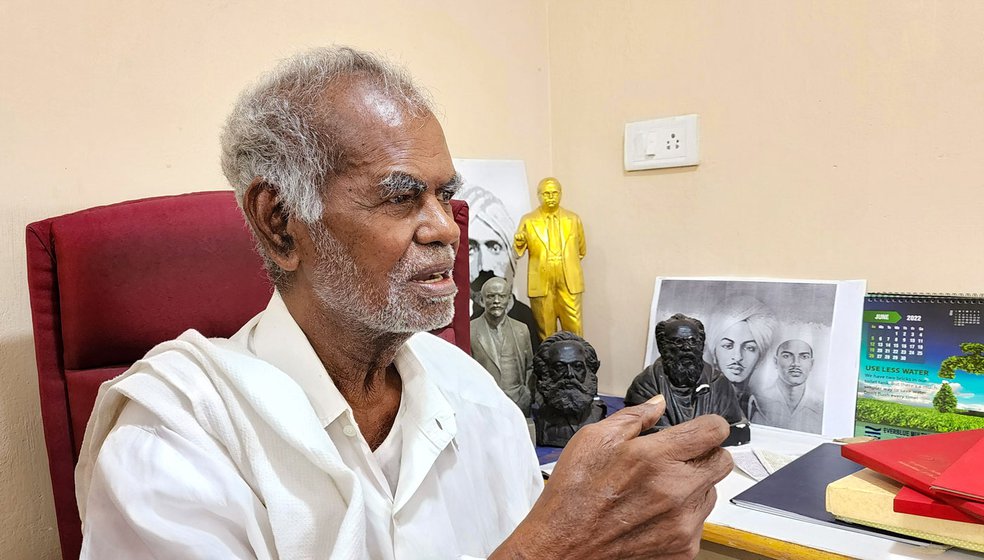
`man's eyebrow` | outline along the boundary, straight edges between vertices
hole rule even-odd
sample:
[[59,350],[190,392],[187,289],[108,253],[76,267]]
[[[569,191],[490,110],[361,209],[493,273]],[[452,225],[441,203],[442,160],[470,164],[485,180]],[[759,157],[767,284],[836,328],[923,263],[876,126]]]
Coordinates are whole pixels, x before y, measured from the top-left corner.
[[438,189],[440,191],[449,192],[453,195],[463,186],[464,182],[463,178],[460,173],[456,172],[455,173],[452,178]]
[[407,195],[417,196],[427,190],[427,186],[423,181],[412,175],[401,171],[395,171],[391,173],[379,183],[379,192],[381,200],[386,200],[396,196]]
[[[391,173],[379,183],[380,193],[380,198],[384,200],[401,195],[408,195],[416,196],[426,191],[427,187],[424,181],[408,173],[400,171],[395,171]],[[456,172],[452,178],[438,189],[441,191],[449,191],[453,194],[460,189],[464,182],[462,176]]]
[[456,172],[455,173],[452,178],[446,183],[445,182],[444,188],[452,188],[456,190],[462,186],[464,182],[463,178],[460,173]]

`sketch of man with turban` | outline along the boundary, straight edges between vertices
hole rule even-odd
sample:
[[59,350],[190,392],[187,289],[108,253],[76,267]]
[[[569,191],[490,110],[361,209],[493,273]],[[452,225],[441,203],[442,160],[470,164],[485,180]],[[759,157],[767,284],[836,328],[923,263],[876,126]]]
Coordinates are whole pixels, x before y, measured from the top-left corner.
[[[468,182],[466,177],[464,185],[455,196],[469,204],[469,224],[468,228],[469,248],[469,279],[472,295],[472,320],[481,315],[484,309],[481,305],[480,296],[483,282],[493,276],[505,279],[510,285],[515,275],[516,264],[511,249],[516,225],[505,204],[497,195],[485,188],[474,183]],[[538,348],[541,340],[531,310],[528,305],[515,299],[514,294],[507,313],[509,317],[525,324],[530,331],[533,350]]]
[[482,270],[488,270],[495,276],[511,281],[515,271],[515,264],[511,255],[512,235],[515,230],[515,223],[501,199],[493,193],[478,185],[466,182],[456,197],[469,203],[469,281],[473,282]]
[[777,321],[772,310],[760,301],[750,296],[741,296],[727,299],[717,308],[721,310],[714,315],[709,324],[707,343],[705,347],[705,360],[710,363],[731,382],[738,396],[742,411],[747,415],[749,399],[751,395],[749,384],[752,375],[763,361],[762,356],[770,348]]

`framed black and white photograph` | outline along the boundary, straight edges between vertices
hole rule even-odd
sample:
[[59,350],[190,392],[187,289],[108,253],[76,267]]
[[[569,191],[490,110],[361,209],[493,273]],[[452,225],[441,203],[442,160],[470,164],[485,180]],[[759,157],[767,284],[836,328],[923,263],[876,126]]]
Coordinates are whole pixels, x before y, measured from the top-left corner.
[[518,223],[523,215],[531,210],[529,190],[524,161],[518,160],[454,159],[455,167],[465,182],[454,198],[466,201],[469,206],[469,227],[470,281],[474,281],[480,272],[484,270],[510,280],[515,276],[516,264],[511,247]]
[[713,278],[658,278],[655,284],[644,367],[659,357],[653,333],[656,324],[678,312],[699,319],[705,329],[704,360],[732,383],[746,416],[752,423],[831,436],[852,436],[858,365],[858,350],[865,285],[863,281],[831,281]]

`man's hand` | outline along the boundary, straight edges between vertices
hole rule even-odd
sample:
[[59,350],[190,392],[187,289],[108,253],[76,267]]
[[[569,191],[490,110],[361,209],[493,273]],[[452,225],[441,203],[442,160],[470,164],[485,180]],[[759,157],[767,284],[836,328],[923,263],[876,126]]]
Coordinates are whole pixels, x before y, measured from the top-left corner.
[[565,448],[542,494],[527,517],[490,558],[693,558],[698,554],[703,522],[715,504],[716,496],[714,485],[730,472],[733,464],[729,453],[719,447],[729,434],[728,423],[718,415],[707,415],[641,438],[640,432],[654,425],[664,412],[665,403],[661,395],[645,403],[619,411],[608,418],[580,429]]

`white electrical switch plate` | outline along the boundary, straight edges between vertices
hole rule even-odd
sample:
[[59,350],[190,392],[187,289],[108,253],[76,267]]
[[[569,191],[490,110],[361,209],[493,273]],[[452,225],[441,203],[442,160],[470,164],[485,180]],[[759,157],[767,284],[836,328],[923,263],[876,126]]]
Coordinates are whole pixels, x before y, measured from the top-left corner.
[[624,153],[624,167],[626,171],[689,166],[698,165],[698,114],[685,115],[630,123],[625,125]]

